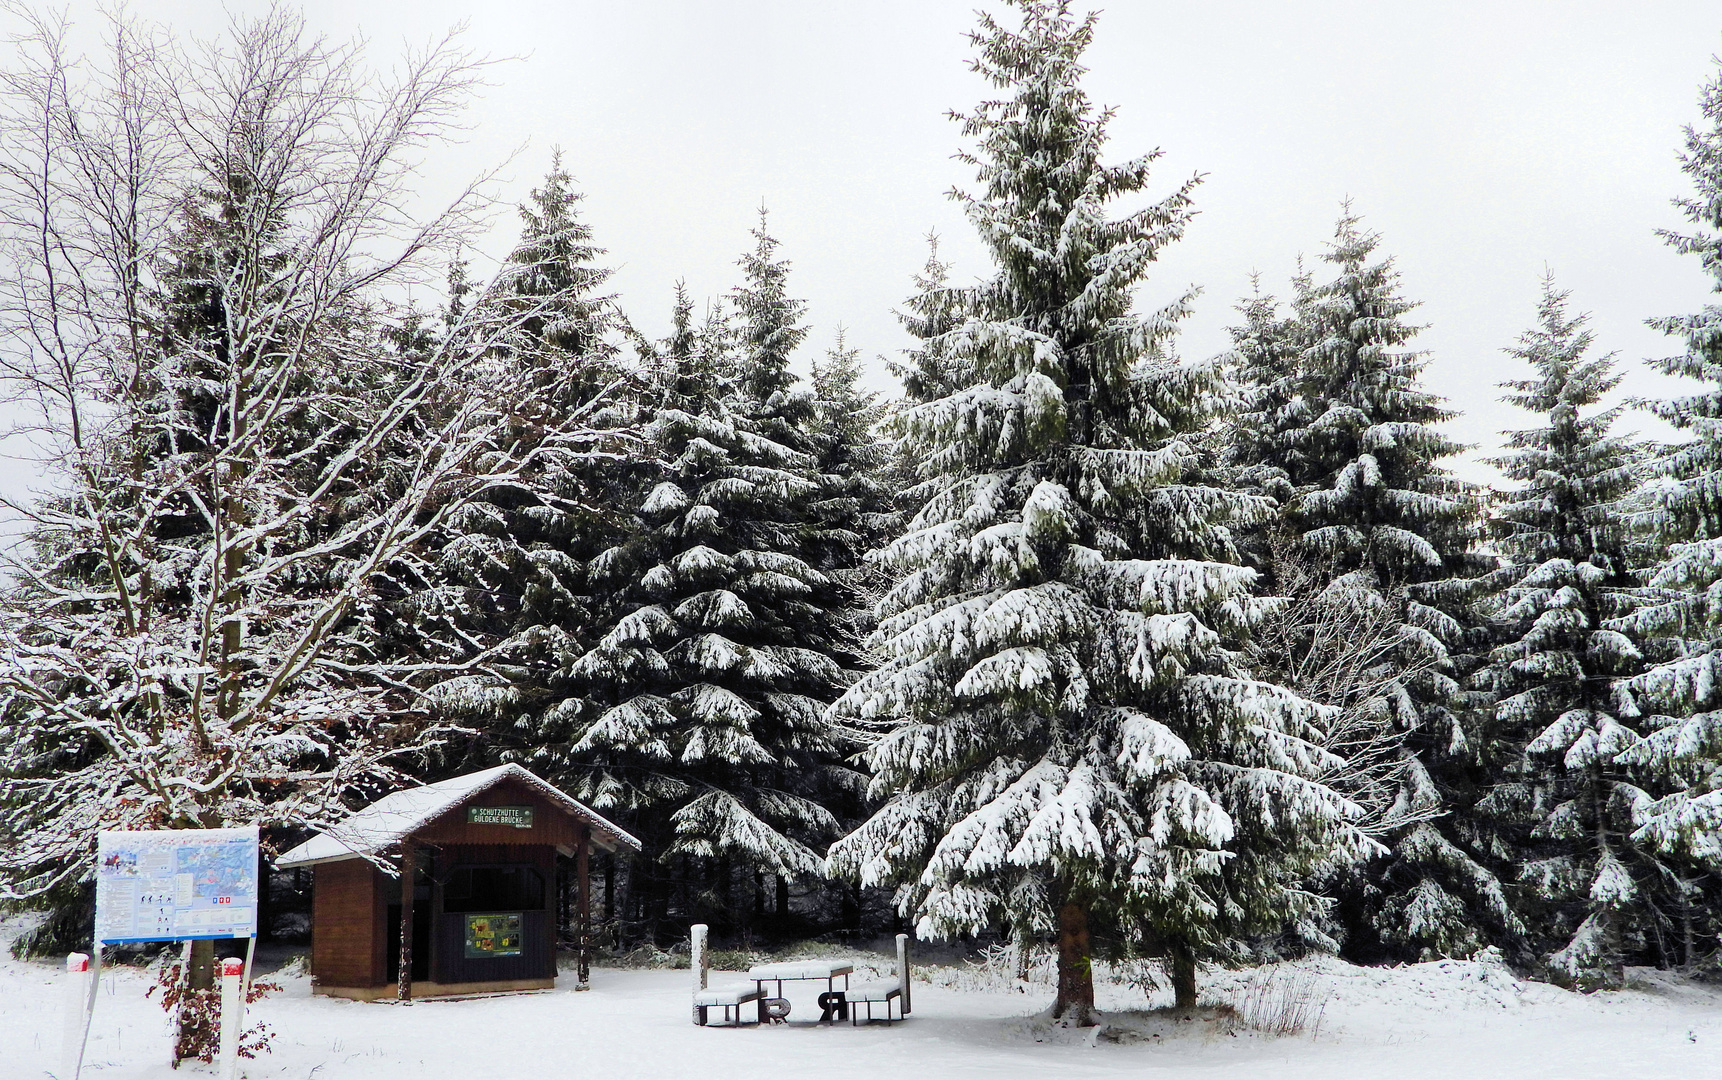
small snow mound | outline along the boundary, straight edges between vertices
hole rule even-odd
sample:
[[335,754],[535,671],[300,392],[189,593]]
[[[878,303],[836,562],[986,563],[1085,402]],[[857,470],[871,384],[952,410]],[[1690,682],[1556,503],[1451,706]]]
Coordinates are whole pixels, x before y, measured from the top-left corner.
[[1664,971],[1649,967],[1627,967],[1626,972],[1625,989],[1674,1002],[1713,1005],[1722,999],[1716,986],[1675,971]]
[[1069,1017],[1054,1019],[1049,1010],[1006,1024],[1003,1031],[1013,1040],[1059,1045],[1099,1047],[1105,1045],[1168,1044],[1174,1042],[1209,1042],[1223,1038],[1256,1037],[1244,1024],[1236,1011],[1225,1004],[1184,1010],[1168,1009],[1111,1011],[1093,1014],[1094,1025],[1086,1027],[1077,1026]]

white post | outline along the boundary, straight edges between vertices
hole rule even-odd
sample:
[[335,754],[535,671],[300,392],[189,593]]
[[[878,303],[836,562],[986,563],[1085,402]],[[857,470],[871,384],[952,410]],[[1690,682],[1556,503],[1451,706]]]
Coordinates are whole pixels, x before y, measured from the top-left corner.
[[706,946],[708,929],[707,924],[694,924],[691,928],[691,965],[695,979],[695,990],[703,990],[707,988],[708,980],[708,962]]
[[246,962],[238,958],[227,958],[221,962],[221,1002],[218,1076],[223,1080],[234,1080],[237,1072],[237,1054],[243,1020],[244,1007],[242,985]]
[[911,1010],[910,992],[910,971],[908,955],[908,934],[897,934],[896,939],[900,997],[900,1012],[906,1016]]
[[87,1028],[88,1004],[88,982],[91,977],[89,955],[81,953],[68,954],[66,963],[67,981],[60,1073],[61,1080],[74,1080],[80,1069]]
[[[706,924],[694,924],[691,928],[690,966],[693,972],[696,1001],[698,992],[707,988],[707,966],[706,944],[708,928]],[[696,1025],[701,1023],[701,1005],[695,1004],[692,1008],[692,1018]]]
[[[101,940],[97,939],[93,944],[92,950],[84,1025],[85,1031],[84,1039],[87,1044],[87,1035],[99,988],[103,953]],[[80,1051],[80,1069],[82,1055]]]

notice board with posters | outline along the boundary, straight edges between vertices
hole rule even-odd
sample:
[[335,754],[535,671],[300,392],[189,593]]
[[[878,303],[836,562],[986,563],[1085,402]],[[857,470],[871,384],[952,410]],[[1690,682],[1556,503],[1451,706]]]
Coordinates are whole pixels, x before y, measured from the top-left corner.
[[98,835],[96,938],[102,944],[174,940],[242,938],[255,936],[259,891],[259,835],[257,827],[231,829],[104,831]]
[[465,957],[470,959],[522,955],[522,914],[508,913],[470,914],[466,916]]

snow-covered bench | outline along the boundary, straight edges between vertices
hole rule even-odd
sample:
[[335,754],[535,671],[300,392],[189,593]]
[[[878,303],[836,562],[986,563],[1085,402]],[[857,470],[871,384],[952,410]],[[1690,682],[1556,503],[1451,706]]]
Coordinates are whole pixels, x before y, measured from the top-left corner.
[[[712,1007],[722,1008],[724,1021],[740,1025],[741,1007],[746,1002],[763,1002],[764,992],[754,983],[733,983],[720,986],[696,990],[693,999],[695,1022],[702,1026],[707,1024],[708,1009]],[[730,1012],[734,1008],[733,1018]]]
[[755,982],[740,982],[708,987],[709,965],[706,947],[708,926],[696,923],[692,928],[691,943],[691,967],[694,973],[695,981],[692,1004],[694,1023],[704,1027],[708,1020],[708,1010],[714,1007],[723,1008],[723,1020],[738,1026],[741,1022],[741,1005],[750,1002],[758,1002],[759,1022],[765,1022],[764,989]]
[[871,982],[852,987],[847,992],[846,997],[852,1024],[858,1024],[860,1019],[859,1005],[866,1006],[867,1020],[874,1019],[872,1005],[883,1003],[886,1023],[892,1022],[891,1003],[895,1000],[897,1007],[897,1019],[901,1019],[911,1010],[910,975],[906,934],[899,934],[896,939],[897,949],[897,970],[895,979]]

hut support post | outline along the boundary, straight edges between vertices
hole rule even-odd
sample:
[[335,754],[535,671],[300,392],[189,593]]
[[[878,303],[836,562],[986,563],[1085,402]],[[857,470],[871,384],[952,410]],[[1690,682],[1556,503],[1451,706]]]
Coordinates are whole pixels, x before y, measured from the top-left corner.
[[403,846],[400,859],[401,916],[397,1000],[405,1002],[412,999],[412,987],[414,900],[416,869],[416,851],[410,841]]
[[576,869],[578,889],[576,916],[578,948],[577,953],[577,990],[589,990],[590,966],[590,828],[582,827],[580,831],[577,850]]

